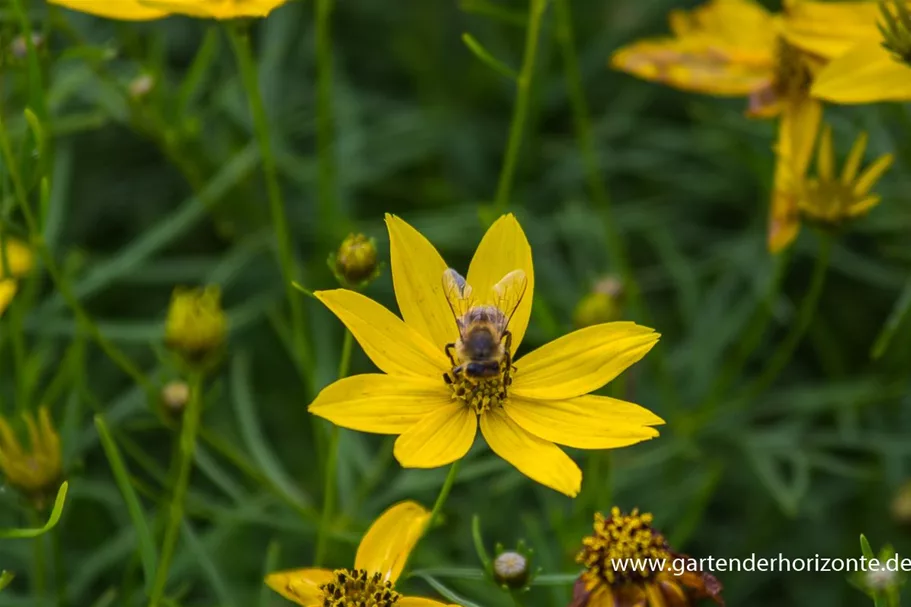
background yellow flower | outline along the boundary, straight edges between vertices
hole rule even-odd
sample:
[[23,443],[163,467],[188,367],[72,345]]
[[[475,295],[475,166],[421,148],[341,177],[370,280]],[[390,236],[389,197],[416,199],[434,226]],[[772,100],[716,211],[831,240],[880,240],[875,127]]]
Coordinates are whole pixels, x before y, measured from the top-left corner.
[[73,10],[111,19],[143,21],[162,18],[168,15],[167,11],[145,5],[141,0],[47,0],[52,4],[62,6]]
[[288,2],[288,0],[137,0],[142,4],[152,9],[201,18],[230,19],[248,17],[265,17],[274,9]]

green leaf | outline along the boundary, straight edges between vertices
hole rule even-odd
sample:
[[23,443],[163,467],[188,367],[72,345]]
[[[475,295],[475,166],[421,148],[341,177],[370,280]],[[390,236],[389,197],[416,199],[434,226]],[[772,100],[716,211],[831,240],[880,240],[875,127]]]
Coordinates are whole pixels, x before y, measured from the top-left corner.
[[469,33],[462,33],[462,40],[468,49],[479,59],[495,71],[514,82],[518,80],[518,74],[504,63],[496,58],[488,51]]
[[476,513],[472,518],[472,536],[475,549],[479,559],[487,572],[492,573],[492,566],[490,557],[485,547],[480,527],[480,518]]
[[874,359],[878,359],[884,354],[894,335],[897,331],[905,317],[911,309],[911,277],[909,277],[898,300],[889,315],[884,325],[876,339],[872,348],[870,356]]
[[863,533],[860,536],[860,542],[862,553],[868,560],[875,558],[875,554],[869,542]]
[[478,605],[462,597],[447,587],[432,576],[418,572],[414,574],[414,576],[424,580],[445,598],[451,602],[462,607],[481,607]]
[[144,512],[138,497],[132,485],[130,476],[119,450],[108,429],[102,415],[96,415],[94,419],[101,443],[110,465],[118,487],[125,501],[132,524],[136,531],[137,541],[143,568],[145,585],[147,594],[151,589],[151,585],[154,578],[157,560],[157,551],[154,544],[153,536],[146,520]]
[[0,574],[0,592],[4,589],[11,583],[15,576],[14,574],[8,571],[4,570]]
[[564,574],[547,574],[536,576],[532,581],[531,586],[545,586],[568,585],[574,584],[579,577],[580,573],[568,573]]
[[46,524],[40,528],[26,528],[18,529],[0,530],[0,539],[13,539],[34,538],[43,535],[55,527],[59,521],[62,514],[68,487],[68,482],[64,481],[59,488],[51,514]]

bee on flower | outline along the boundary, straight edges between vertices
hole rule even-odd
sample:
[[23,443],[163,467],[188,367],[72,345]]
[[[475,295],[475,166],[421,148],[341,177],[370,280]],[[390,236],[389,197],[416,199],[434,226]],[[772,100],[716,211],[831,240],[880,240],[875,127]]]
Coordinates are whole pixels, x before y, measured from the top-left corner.
[[608,518],[597,512],[594,517],[593,534],[583,539],[583,545],[575,560],[586,568],[575,583],[571,607],[688,607],[707,597],[723,607],[722,585],[715,577],[697,570],[694,559],[674,552],[662,534],[652,527],[653,517],[650,513],[641,513],[635,508],[627,515],[614,506]]
[[416,502],[406,501],[390,507],[372,524],[362,539],[356,554],[353,568],[334,569],[308,568],[276,572],[266,576],[265,583],[283,597],[303,607],[409,607],[446,607],[445,603],[426,598],[403,596],[395,587],[412,550],[424,532],[431,514]]
[[28,442],[25,446],[21,443],[8,420],[0,416],[0,468],[9,484],[13,486],[29,500],[37,510],[44,510],[57,493],[63,479],[60,439],[47,408],[42,406],[38,412],[37,420],[31,412],[23,412],[22,419],[27,430]]
[[[846,5],[827,14],[825,36],[834,39],[849,39],[856,28],[855,5],[864,3],[835,3],[804,1],[785,1],[783,14],[772,14],[754,0],[710,0],[692,11],[675,10],[670,15],[671,36],[638,41],[616,51],[610,61],[614,68],[651,81],[663,83],[682,90],[727,97],[746,97],[748,101],[747,115],[762,118],[779,117],[776,149],[780,158],[808,158],[810,150],[806,143],[816,131],[821,118],[821,103],[809,94],[815,78],[832,54],[818,52],[794,41],[790,36],[789,20],[822,11],[821,5]],[[768,242],[770,251],[777,253],[789,245],[796,236],[795,201],[789,194],[787,168],[780,160],[776,165],[769,219]]]
[[634,444],[657,436],[662,419],[636,404],[592,394],[643,357],[660,337],[653,330],[630,322],[615,322],[586,327],[516,359],[529,322],[535,288],[531,249],[518,222],[511,214],[498,219],[485,234],[464,277],[448,266],[430,242],[400,218],[387,215],[393,284],[402,319],[364,295],[343,289],[315,292],[316,296],[342,321],[382,373],[363,374],[342,379],[322,389],[308,410],[342,427],[373,433],[398,435],[393,453],[403,467],[435,468],[461,459],[473,444],[479,427],[490,448],[529,478],[572,497],[580,491],[582,471],[557,445],[583,449],[610,449]]

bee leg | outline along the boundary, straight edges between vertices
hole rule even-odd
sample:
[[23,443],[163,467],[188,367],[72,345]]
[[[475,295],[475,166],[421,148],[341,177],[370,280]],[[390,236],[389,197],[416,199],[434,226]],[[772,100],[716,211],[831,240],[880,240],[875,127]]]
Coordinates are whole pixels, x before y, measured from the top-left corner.
[[511,372],[514,368],[512,361],[511,344],[512,346],[512,335],[510,331],[504,332],[505,345],[505,354],[504,358],[505,368],[503,374],[503,384],[504,388],[502,396],[505,398],[505,388],[512,384]]
[[458,366],[453,355],[452,350],[455,349],[455,343],[450,343],[445,345],[444,350],[445,353],[449,359],[451,363],[453,368]]
[[444,382],[448,385],[451,385],[453,382],[453,378],[451,377],[449,372],[444,372],[443,375]]

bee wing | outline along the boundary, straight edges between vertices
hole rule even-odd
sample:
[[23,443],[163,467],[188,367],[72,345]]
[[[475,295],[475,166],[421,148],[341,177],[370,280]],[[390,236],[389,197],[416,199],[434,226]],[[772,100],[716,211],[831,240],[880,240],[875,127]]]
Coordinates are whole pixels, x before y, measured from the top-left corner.
[[526,273],[522,270],[514,270],[505,275],[500,281],[493,286],[493,302],[503,315],[498,324],[498,328],[501,332],[505,331],[511,319],[522,300],[526,291],[528,281]]
[[448,303],[461,333],[462,327],[461,320],[476,304],[471,287],[459,273],[453,269],[449,268],[443,272],[442,281],[442,285]]

